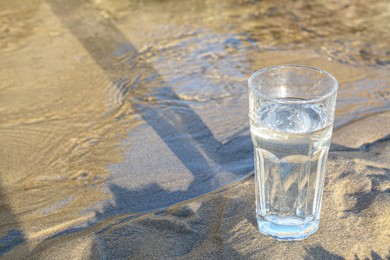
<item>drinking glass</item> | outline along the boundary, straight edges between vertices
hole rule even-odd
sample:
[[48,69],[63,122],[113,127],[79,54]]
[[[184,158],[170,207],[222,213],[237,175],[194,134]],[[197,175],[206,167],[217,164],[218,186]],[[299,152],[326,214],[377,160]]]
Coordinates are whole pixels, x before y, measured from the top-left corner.
[[274,237],[279,240],[303,240],[318,230],[327,157],[331,140],[338,84],[337,80],[330,74],[318,68],[299,65],[279,65],[257,71],[248,79],[249,91],[249,112],[251,137],[254,146],[256,197],[256,215],[259,229],[261,233]]

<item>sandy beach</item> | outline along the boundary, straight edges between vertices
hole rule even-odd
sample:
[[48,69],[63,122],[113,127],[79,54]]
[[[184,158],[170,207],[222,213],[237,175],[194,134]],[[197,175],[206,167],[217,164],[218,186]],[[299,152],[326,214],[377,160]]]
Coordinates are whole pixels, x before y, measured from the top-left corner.
[[[330,152],[322,210],[320,230],[303,242],[280,242],[259,233],[255,217],[254,188],[254,180],[252,175],[238,182],[206,195],[169,208],[138,216],[121,216],[108,220],[104,226],[99,225],[61,238],[49,239],[35,248],[32,255],[38,259],[64,259],[71,256],[80,259],[124,259],[128,258],[141,259],[325,259],[386,259],[389,255],[389,241],[390,229],[389,162],[390,148],[389,129],[384,129],[381,124],[390,124],[390,113],[382,113],[354,122],[335,132],[335,140],[342,137],[344,131],[369,131],[375,127],[376,131],[369,136],[350,135],[338,143],[334,143]],[[357,146],[362,141],[368,141]]]
[[[98,0],[84,1],[34,0],[23,4],[8,0],[0,2],[0,222],[0,257],[6,259],[387,259],[390,255],[390,107],[389,4],[385,1],[354,2],[258,1],[134,1],[116,0],[111,2]],[[253,149],[249,131],[247,79],[255,70],[274,65],[292,63],[318,67],[334,75],[339,82],[334,132],[328,160],[320,227],[317,233],[302,242],[279,242],[260,233],[256,224],[253,167]]]

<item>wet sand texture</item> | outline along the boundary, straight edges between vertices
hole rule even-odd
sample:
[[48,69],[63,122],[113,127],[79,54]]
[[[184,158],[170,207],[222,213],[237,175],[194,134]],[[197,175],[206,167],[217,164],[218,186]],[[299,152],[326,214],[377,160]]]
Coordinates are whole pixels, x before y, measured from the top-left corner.
[[175,206],[170,208],[139,216],[119,218],[113,220],[111,225],[93,228],[61,238],[47,240],[34,249],[33,256],[45,259],[62,258],[62,254],[76,255],[82,259],[96,258],[121,259],[131,258],[136,259],[347,259],[385,259],[389,258],[390,214],[390,178],[390,164],[388,160],[390,153],[390,143],[389,132],[381,130],[381,123],[390,123],[390,113],[371,116],[353,123],[335,132],[335,140],[345,131],[353,132],[355,128],[364,129],[378,127],[375,135],[379,138],[355,148],[342,145],[355,142],[362,137],[354,135],[345,138],[342,144],[334,144],[330,153],[323,202],[320,228],[318,232],[302,242],[280,242],[260,234],[256,227],[254,196],[254,177],[250,177],[204,196]]

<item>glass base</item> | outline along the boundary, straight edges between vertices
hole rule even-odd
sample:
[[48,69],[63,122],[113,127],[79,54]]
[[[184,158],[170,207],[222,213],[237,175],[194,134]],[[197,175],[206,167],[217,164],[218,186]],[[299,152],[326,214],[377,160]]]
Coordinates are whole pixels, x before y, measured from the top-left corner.
[[258,216],[257,221],[259,230],[262,234],[273,237],[280,241],[292,241],[303,240],[305,239],[317,231],[319,226],[319,220],[309,221],[311,222],[302,223],[302,219],[298,218],[291,217],[279,219],[278,223],[272,222],[265,220],[262,216]]

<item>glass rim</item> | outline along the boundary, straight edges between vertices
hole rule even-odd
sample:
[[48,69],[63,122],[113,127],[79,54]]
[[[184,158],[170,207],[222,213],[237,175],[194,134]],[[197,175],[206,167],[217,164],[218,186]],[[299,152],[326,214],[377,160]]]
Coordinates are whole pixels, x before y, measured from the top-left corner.
[[[257,96],[276,103],[289,104],[304,104],[317,103],[328,98],[337,92],[338,86],[338,81],[334,76],[327,72],[321,69],[311,66],[302,65],[296,64],[280,64],[282,65],[277,65],[264,68],[259,70],[255,72],[249,77],[248,81],[248,85],[251,91],[253,91]],[[302,68],[307,69],[318,72],[323,74],[332,80],[333,86],[331,90],[325,94],[319,97],[315,98],[308,99],[290,100],[281,98],[277,98],[266,95],[262,93],[252,84],[253,80],[256,76],[260,75],[267,71],[277,68],[285,68],[283,67]]]

